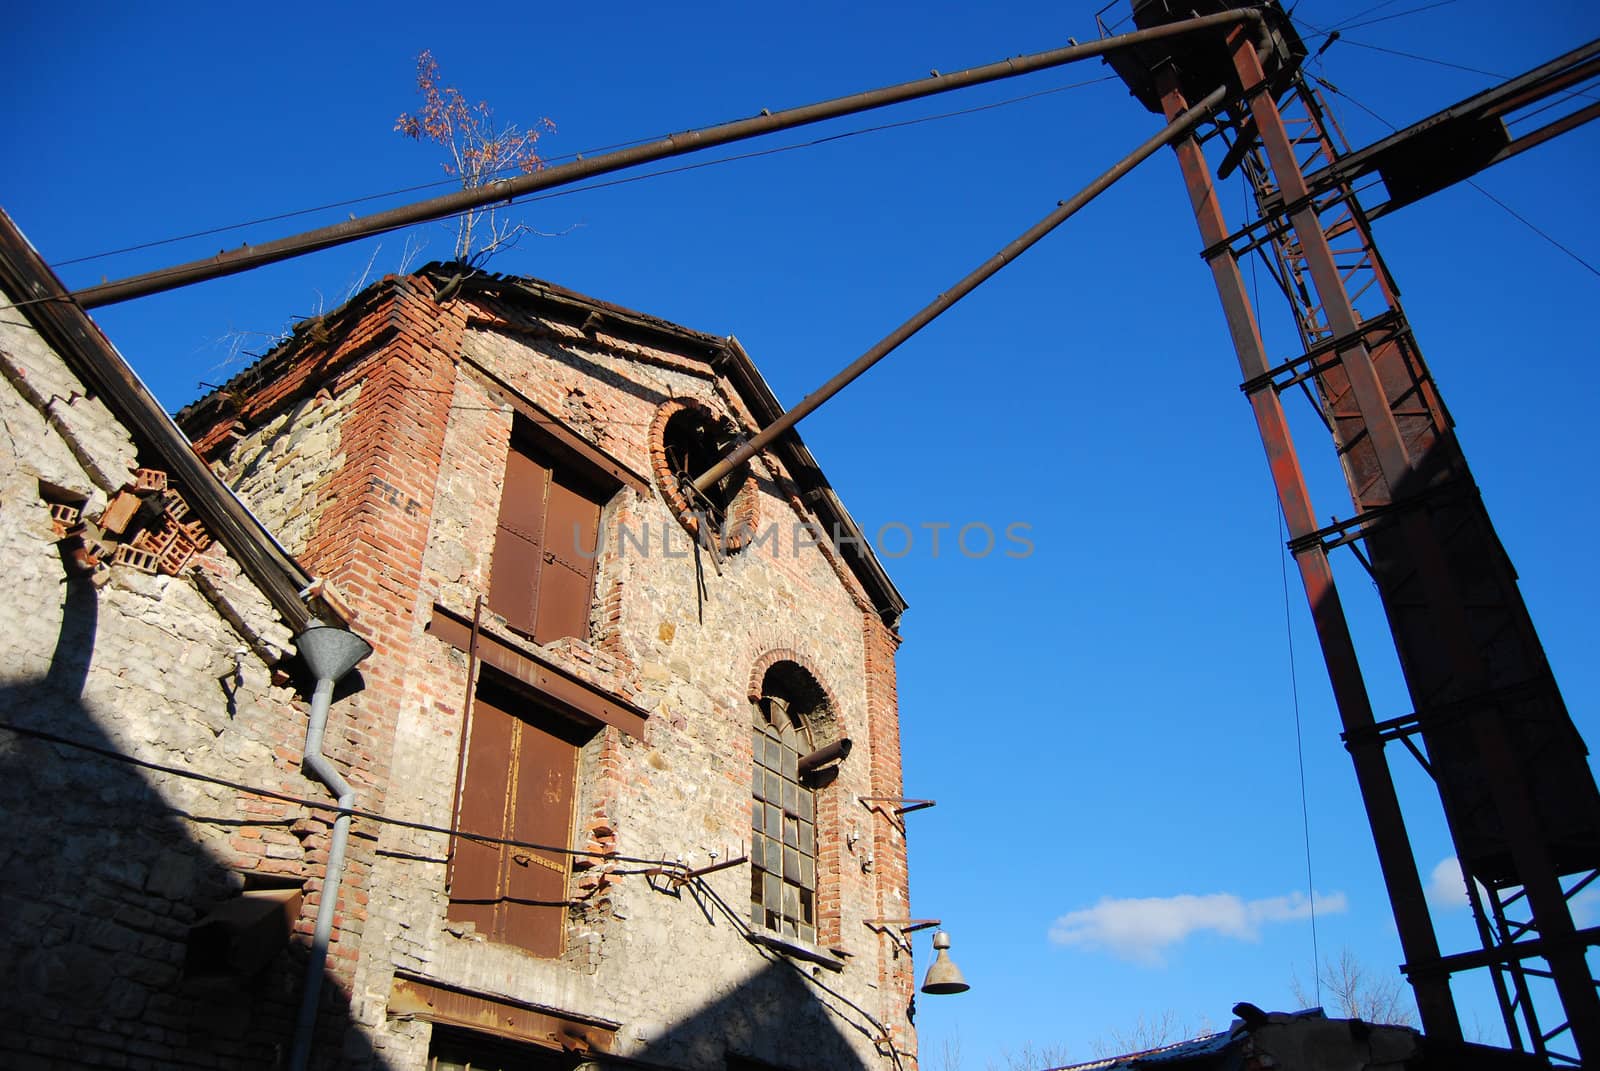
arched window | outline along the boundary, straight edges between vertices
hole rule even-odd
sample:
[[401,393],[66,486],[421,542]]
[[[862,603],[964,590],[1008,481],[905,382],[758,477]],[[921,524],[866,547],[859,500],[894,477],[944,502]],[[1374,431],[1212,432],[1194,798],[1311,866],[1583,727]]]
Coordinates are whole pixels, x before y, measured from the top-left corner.
[[810,779],[801,768],[801,759],[817,749],[821,742],[813,738],[814,720],[827,715],[825,691],[798,663],[784,661],[774,664],[766,673],[760,697],[753,705],[753,781],[751,859],[751,914],[754,925],[790,937],[814,943],[817,938],[816,896],[817,874],[816,795]]

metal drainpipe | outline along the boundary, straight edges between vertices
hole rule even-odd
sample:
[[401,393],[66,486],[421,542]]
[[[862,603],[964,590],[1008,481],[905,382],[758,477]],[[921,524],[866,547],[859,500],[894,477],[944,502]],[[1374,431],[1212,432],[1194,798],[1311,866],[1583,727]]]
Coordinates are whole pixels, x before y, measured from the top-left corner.
[[334,684],[372,651],[371,645],[350,631],[316,624],[296,638],[297,649],[317,680],[312,697],[302,769],[327,787],[336,797],[340,813],[335,821],[300,1006],[297,1017],[289,1067],[291,1071],[303,1071],[307,1067],[314,1031],[323,975],[343,871],[350,824],[350,811],[355,805],[355,792],[322,750]]

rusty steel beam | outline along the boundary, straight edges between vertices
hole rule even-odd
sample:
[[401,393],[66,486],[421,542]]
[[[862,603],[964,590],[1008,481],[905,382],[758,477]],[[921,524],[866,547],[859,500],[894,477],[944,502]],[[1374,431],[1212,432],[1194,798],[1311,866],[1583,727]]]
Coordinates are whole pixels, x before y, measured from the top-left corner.
[[895,329],[841,371],[693,481],[693,487],[701,493],[761,451],[927,325],[1073,215],[1159,149],[1185,135],[1226,99],[1227,87],[1218,87],[1181,115],[1172,118],[1163,130],[1151,137],[1068,200],[1060,202],[1053,211]]
[[190,505],[296,634],[318,621],[320,615],[342,625],[347,623],[330,598],[314,609],[305,602],[317,583],[206,464],[153,395],[89,317],[70,298],[64,286],[4,211],[0,211],[0,288],[16,302],[29,305],[28,319],[90,391],[104,401],[141,443],[149,444],[162,460],[171,479],[186,491]]
[[[1375,717],[1325,547],[1313,539],[1295,555],[1344,730],[1351,736],[1350,750],[1380,865],[1388,887],[1403,952],[1410,961],[1436,961],[1439,949],[1392,777],[1380,744],[1372,730]],[[1282,403],[1267,377],[1271,366],[1236,255],[1224,242],[1228,232],[1209,166],[1198,141],[1191,137],[1174,144],[1244,380],[1262,384],[1248,394],[1291,540],[1304,538],[1317,530],[1316,516]],[[1423,1024],[1430,1036],[1460,1040],[1459,1020],[1446,975],[1412,979]],[[1179,115],[1186,106],[1175,71],[1162,77],[1164,114]],[[1235,48],[1249,48],[1249,42],[1234,40]]]
[[[1503,122],[1505,116],[1600,74],[1600,38],[1493,87],[1464,99],[1367,146],[1348,153],[1304,176],[1305,196],[1318,197],[1369,174],[1383,171],[1416,150],[1415,146],[1426,143],[1452,146],[1451,156],[1459,156],[1465,145],[1480,138],[1499,139],[1499,150],[1453,170],[1439,188],[1459,181],[1596,117],[1596,109],[1588,107],[1543,129],[1538,137],[1532,134],[1511,140]],[[1280,211],[1284,202],[1296,199],[1286,191],[1265,206],[1267,212]],[[1380,205],[1372,211],[1373,219],[1405,205],[1410,200]]]
[[1265,25],[1259,9],[1241,8],[1090,42],[1016,57],[957,72],[925,78],[845,96],[672,135],[654,141],[362,217],[254,246],[247,244],[216,256],[85,288],[72,294],[84,308],[98,307],[236,273],[420,223],[452,217],[466,211],[654,161],[951,91],[1062,66],[1160,40],[1231,27],[1245,21]]
[[[1296,148],[1274,95],[1263,92],[1251,96],[1250,113],[1288,213],[1295,241],[1337,346],[1338,372],[1318,373],[1319,386],[1355,403],[1329,407],[1339,419],[1341,444],[1364,440],[1361,451],[1347,450],[1346,476],[1356,507],[1403,506],[1389,526],[1364,536],[1408,684],[1418,704],[1447,695],[1470,698],[1466,734],[1431,733],[1428,747],[1434,758],[1470,762],[1483,783],[1516,878],[1523,886],[1546,944],[1554,981],[1581,1059],[1600,1058],[1600,1001],[1559,882],[1553,830],[1548,833],[1534,804],[1532,777],[1562,783],[1564,770],[1529,768],[1507,721],[1516,718],[1523,733],[1529,718],[1570,730],[1552,679],[1537,712],[1511,710],[1491,697],[1497,674],[1549,680],[1548,667],[1514,583],[1514,573],[1493,533],[1440,399],[1416,354],[1409,367],[1401,365],[1399,348],[1366,346],[1346,276],[1311,197]],[[1233,48],[1235,67],[1246,93],[1267,79],[1254,45],[1241,41]],[[1443,785],[1453,835],[1475,874],[1483,864],[1465,852],[1467,816],[1459,805],[1459,779]],[[1520,649],[1481,634],[1489,610],[1502,614],[1509,630],[1524,642]],[[1441,501],[1452,488],[1466,504],[1447,513]],[[1497,591],[1480,583],[1482,575],[1506,578]],[[1579,777],[1574,780],[1577,798],[1588,801]],[[1414,970],[1426,974],[1433,966],[1414,961]]]

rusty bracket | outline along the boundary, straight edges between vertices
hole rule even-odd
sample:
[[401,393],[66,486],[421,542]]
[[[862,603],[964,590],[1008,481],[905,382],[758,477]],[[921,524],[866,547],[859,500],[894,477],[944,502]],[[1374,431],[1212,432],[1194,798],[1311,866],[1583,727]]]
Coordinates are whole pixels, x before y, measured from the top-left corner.
[[[936,806],[936,801],[929,799],[917,799],[901,797],[858,797],[859,801],[870,811],[876,811],[888,817],[898,818],[915,811]],[[898,805],[891,809],[881,805],[892,804]]]
[[690,881],[715,872],[746,864],[749,860],[748,855],[743,855],[696,869],[666,873],[662,871],[674,888],[678,888]]
[[889,936],[909,954],[913,952],[913,946],[907,934],[941,925],[942,919],[880,919],[863,920],[863,925],[877,933]]

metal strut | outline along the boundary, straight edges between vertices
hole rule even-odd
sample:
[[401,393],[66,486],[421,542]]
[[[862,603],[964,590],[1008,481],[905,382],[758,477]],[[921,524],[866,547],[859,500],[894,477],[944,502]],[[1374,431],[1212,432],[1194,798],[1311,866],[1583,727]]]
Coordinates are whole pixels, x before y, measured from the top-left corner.
[[1206,118],[1227,97],[1226,87],[1218,86],[1180,115],[1173,116],[1165,128],[1111,167],[1073,197],[1058,204],[1057,208],[911,317],[811,394],[727,455],[693,482],[694,489],[704,491],[762,450],[944,312],[1057,227],[1159,149],[1181,137]]
[[463,212],[647,163],[912,100],[1057,67],[1161,41],[1262,20],[1258,9],[1244,7],[1123,35],[1012,58],[957,72],[934,76],[774,112],[763,109],[758,116],[675,134],[658,140],[441,196],[265,243],[219,252],[216,256],[81,289],[71,295],[86,309],[136,298],[227,275],[421,223],[453,217]]
[[[1170,119],[1185,107],[1188,94],[1214,84],[1219,63],[1229,65],[1248,104],[1220,116],[1215,133],[1254,196],[1258,218],[1233,235],[1225,224],[1200,135],[1174,144],[1288,525],[1393,907],[1405,961],[1427,1034],[1445,1042],[1462,1037],[1449,983],[1453,972],[1489,967],[1513,1044],[1562,1062],[1600,1061],[1600,1000],[1584,955],[1600,931],[1575,929],[1568,901],[1600,866],[1600,795],[1498,539],[1370,230],[1370,219],[1351,186],[1354,176],[1374,170],[1403,189],[1389,189],[1391,207],[1461,178],[1505,155],[1498,149],[1476,162],[1449,158],[1428,174],[1427,122],[1377,152],[1347,154],[1337,124],[1298,68],[1307,51],[1276,4],[1268,7],[1264,50],[1238,29],[1229,35],[1225,59],[1201,43],[1134,58],[1157,61],[1138,70],[1125,57],[1111,61],[1136,92]],[[1441,956],[1384,751],[1388,740],[1402,741],[1434,779],[1474,901],[1483,950]],[[1385,609],[1417,714],[1377,724],[1327,559],[1332,547],[1360,545]],[[1316,520],[1279,396],[1291,386],[1304,386],[1330,431],[1357,511],[1355,519],[1324,527]],[[1499,124],[1504,113],[1600,69],[1599,48],[1589,46],[1441,114],[1434,138]],[[1251,252],[1262,257],[1290,303],[1303,355],[1288,363],[1269,363],[1239,265]],[[1162,4],[1148,4],[1135,15],[1161,17]]]

